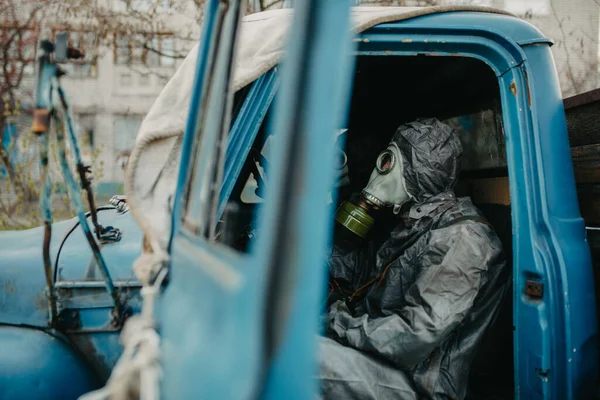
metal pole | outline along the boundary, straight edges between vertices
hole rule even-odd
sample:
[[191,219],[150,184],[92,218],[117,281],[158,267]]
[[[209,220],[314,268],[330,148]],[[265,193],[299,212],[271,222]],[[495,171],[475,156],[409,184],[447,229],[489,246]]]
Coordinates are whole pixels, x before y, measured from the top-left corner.
[[116,290],[104,259],[100,253],[100,249],[93,236],[89,227],[82,202],[80,191],[76,181],[71,172],[66,156],[66,151],[63,122],[55,111],[54,116],[56,125],[57,139],[59,154],[59,160],[67,189],[72,202],[73,202],[80,225],[90,245],[94,257],[103,276],[107,290],[114,302],[116,318],[120,321],[122,310],[121,302]]
[[43,256],[44,269],[46,280],[48,293],[49,315],[49,325],[53,326],[57,315],[56,296],[54,285],[51,259],[50,258],[50,244],[52,232],[51,195],[51,185],[48,168],[49,139],[47,134],[43,134],[40,139],[40,157],[41,179],[42,188],[41,199],[41,206],[44,223],[44,236],[42,252]]

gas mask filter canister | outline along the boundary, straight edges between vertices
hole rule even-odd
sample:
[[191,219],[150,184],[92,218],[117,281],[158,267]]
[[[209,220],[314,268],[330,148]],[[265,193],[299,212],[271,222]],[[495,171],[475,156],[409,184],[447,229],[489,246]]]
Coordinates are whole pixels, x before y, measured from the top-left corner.
[[373,225],[375,219],[369,214],[369,210],[392,206],[395,214],[399,212],[402,205],[412,198],[406,190],[404,181],[402,156],[398,146],[393,140],[384,151],[379,154],[376,162],[376,166],[371,175],[368,183],[361,193],[361,199],[358,206],[346,200],[339,208],[336,214],[336,221],[361,238],[365,238]]

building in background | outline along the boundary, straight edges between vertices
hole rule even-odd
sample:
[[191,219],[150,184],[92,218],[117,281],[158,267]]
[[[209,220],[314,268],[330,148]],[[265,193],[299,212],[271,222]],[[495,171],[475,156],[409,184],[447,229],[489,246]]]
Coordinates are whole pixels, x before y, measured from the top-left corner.
[[600,13],[600,2],[593,0],[502,0],[496,2],[495,6],[501,6],[505,9],[517,15],[526,19],[541,30],[548,37],[554,40],[555,44],[552,49],[560,80],[563,96],[568,97],[598,88],[600,84],[600,77],[598,69]]
[[[86,58],[61,65],[67,74],[61,81],[71,103],[84,159],[91,163],[94,158],[95,176],[99,182],[99,191],[109,195],[122,191],[125,166],[136,137],[141,121],[168,80],[199,37],[199,22],[203,9],[202,2],[163,0],[101,0],[81,7],[77,1],[70,5],[59,0],[5,0],[0,7],[0,66],[3,71],[0,88],[2,96],[10,102],[20,101],[22,112],[18,120],[20,140],[20,159],[36,159],[35,140],[25,140],[31,124],[36,50],[38,39],[43,36],[54,37],[57,32],[67,31],[69,44],[84,51]],[[37,172],[37,162],[32,161],[30,170],[34,176]]]
[[170,34],[164,34],[152,39],[159,52],[150,51],[144,48],[139,41],[124,35],[115,35],[114,47],[100,49],[99,55],[91,65],[70,65],[71,72],[63,80],[63,85],[70,98],[83,143],[87,145],[85,150],[88,154],[99,149],[99,159],[102,163],[101,181],[108,183],[122,183],[124,178],[124,167],[134,143],[141,121],[168,80],[173,74],[181,60],[172,56],[175,47],[179,52],[186,53],[193,43],[187,41],[182,43]]
[[[65,11],[40,14],[36,23],[10,22],[0,16],[0,44],[17,31],[16,40],[12,40],[6,59],[0,55],[0,63],[12,77],[22,75],[16,93],[22,101],[23,115],[19,126],[28,126],[27,111],[31,106],[36,42],[42,29],[49,30],[51,34],[68,27],[70,44],[87,52],[85,59],[64,66],[68,74],[62,81],[71,101],[84,150],[84,155],[91,159],[93,153],[97,153],[98,178],[101,183],[99,190],[107,195],[121,191],[125,167],[142,119],[168,80],[176,70],[183,57],[197,41],[203,1],[185,1],[175,4],[173,0],[104,0],[106,9],[112,13],[110,19],[94,9],[78,16],[68,15],[68,26],[64,26]],[[564,97],[596,88],[600,85],[598,74],[598,42],[600,19],[600,2],[591,0],[355,0],[358,5],[385,5],[408,6],[444,4],[474,4],[502,8],[530,21],[546,35],[556,40],[553,49]],[[250,0],[248,12],[262,10],[267,2],[270,8],[291,7],[292,1]],[[123,16],[123,21],[114,22],[115,15]],[[28,12],[22,12],[23,18],[27,19]],[[4,0],[15,3],[21,0]]]

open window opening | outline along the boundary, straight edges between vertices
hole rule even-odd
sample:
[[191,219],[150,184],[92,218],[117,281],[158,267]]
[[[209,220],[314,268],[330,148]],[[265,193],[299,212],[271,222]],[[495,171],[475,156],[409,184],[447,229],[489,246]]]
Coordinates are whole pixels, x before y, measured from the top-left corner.
[[[255,239],[258,232],[255,228],[257,214],[265,199],[266,193],[269,189],[269,170],[273,152],[273,146],[277,139],[277,134],[267,134],[267,128],[270,115],[268,112],[244,163],[232,192],[227,201],[227,205],[218,226],[217,242],[227,245],[236,250],[244,253],[248,252],[250,242]],[[339,197],[339,193],[344,191],[348,183],[348,177],[347,156],[343,149],[347,129],[339,129],[332,133],[335,137],[335,145],[332,151],[336,152],[336,162],[335,166],[337,178],[335,186],[327,195],[325,201],[331,205],[335,205],[334,200]]]
[[[502,243],[508,264],[506,280],[509,284],[496,319],[487,330],[471,367],[468,399],[513,398],[513,378],[512,277],[512,226],[506,155],[506,140],[503,127],[498,80],[492,70],[483,62],[473,58],[412,56],[408,57],[380,56],[360,56],[357,60],[345,150],[348,158],[349,193],[357,193],[366,185],[380,153],[388,144],[399,125],[421,118],[436,118],[456,129],[462,142],[461,172],[455,191],[458,197],[469,196],[490,222]],[[340,192],[340,201],[346,195]]]
[[270,115],[269,112],[264,119],[245,160],[232,192],[227,200],[227,204],[217,226],[217,233],[216,238],[217,242],[224,244],[237,251],[244,253],[248,252],[251,241],[255,239],[258,232],[255,228],[258,210],[264,198],[267,187],[268,162],[269,150],[272,138],[267,135],[267,128]]

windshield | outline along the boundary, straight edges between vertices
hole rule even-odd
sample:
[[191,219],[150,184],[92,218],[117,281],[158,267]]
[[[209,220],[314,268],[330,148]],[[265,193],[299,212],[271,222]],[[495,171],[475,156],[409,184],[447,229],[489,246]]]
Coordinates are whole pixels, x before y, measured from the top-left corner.
[[[271,160],[271,153],[273,146],[273,141],[276,140],[276,135],[270,135],[264,142],[260,155],[263,162],[255,161],[257,167],[250,174],[241,192],[240,199],[242,203],[251,204],[261,203],[265,200],[259,195],[262,191],[259,182],[263,182],[266,184],[267,180],[265,168],[264,163]],[[335,187],[343,185],[347,182],[347,154],[342,150],[343,136],[347,131],[347,129],[341,129],[336,132],[336,138],[335,151],[340,155],[337,159],[336,170],[338,170],[338,179]],[[332,202],[331,193],[330,195],[329,202]],[[254,175],[259,174],[258,178]]]

